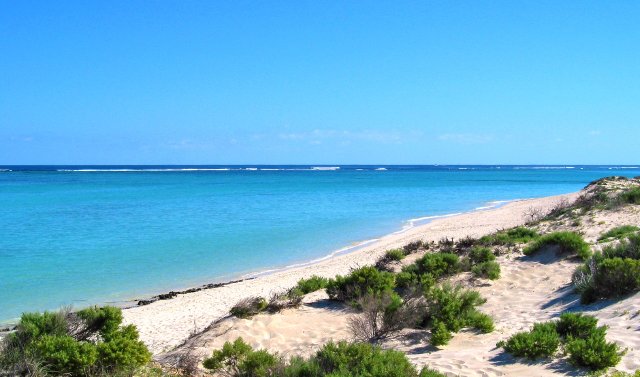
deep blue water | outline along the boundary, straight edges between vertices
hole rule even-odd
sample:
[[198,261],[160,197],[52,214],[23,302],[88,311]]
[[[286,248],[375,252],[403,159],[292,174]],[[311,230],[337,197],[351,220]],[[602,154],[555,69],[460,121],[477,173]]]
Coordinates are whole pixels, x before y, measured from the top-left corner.
[[319,258],[339,248],[401,229],[409,219],[472,210],[493,201],[546,196],[577,191],[593,180],[610,175],[637,176],[640,170],[634,167],[588,166],[390,166],[342,166],[338,169],[320,170],[305,166],[0,166],[0,321],[12,319],[24,311],[55,309],[64,305],[82,306],[141,297],[168,290],[228,279],[245,273]]

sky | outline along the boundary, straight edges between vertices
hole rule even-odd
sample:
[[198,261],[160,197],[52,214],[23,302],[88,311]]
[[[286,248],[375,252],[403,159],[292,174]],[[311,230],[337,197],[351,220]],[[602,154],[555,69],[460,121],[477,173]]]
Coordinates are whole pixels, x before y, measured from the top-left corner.
[[241,1],[0,1],[0,164],[638,164],[640,133],[640,1]]

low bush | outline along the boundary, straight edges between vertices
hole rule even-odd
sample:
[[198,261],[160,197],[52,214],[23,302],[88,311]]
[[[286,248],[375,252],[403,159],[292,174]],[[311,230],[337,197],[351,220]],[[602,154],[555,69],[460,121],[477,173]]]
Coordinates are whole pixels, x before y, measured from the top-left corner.
[[565,347],[566,352],[569,354],[569,361],[578,366],[585,367],[592,370],[602,370],[616,365],[621,361],[622,353],[618,345],[612,342],[607,342],[605,338],[605,328],[601,327],[594,331],[585,338],[570,338]]
[[608,258],[597,262],[596,273],[593,277],[593,285],[595,296],[606,298],[621,296],[640,290],[640,260],[628,258]]
[[447,376],[435,370],[427,368],[423,368],[420,373],[419,376],[420,377],[445,377]]
[[431,339],[431,344],[435,346],[439,346],[446,345],[451,340],[453,336],[451,332],[444,323],[436,321],[432,326]]
[[524,227],[517,227],[511,229],[500,231],[480,238],[479,243],[486,246],[491,246],[510,245],[528,242],[539,237],[538,233],[534,230]]
[[403,249],[393,249],[387,251],[384,255],[379,258],[375,265],[378,270],[392,272],[393,270],[389,265],[394,262],[400,261],[406,257],[407,255]]
[[493,320],[490,316],[484,313],[478,312],[476,311],[469,314],[468,322],[470,326],[478,330],[483,333],[489,333],[493,332],[495,328]]
[[393,274],[384,271],[380,271],[374,267],[370,266],[366,266],[351,271],[350,275],[344,276],[337,275],[335,279],[330,280],[327,286],[327,292],[330,298],[336,300],[353,303],[358,299],[368,294],[374,295],[393,290],[395,286],[395,279]]
[[232,377],[274,377],[278,376],[295,377],[322,377],[326,376],[339,377],[357,376],[378,377],[418,377],[417,371],[402,352],[391,350],[385,350],[367,343],[331,342],[325,345],[314,355],[307,359],[297,357],[287,361],[277,355],[271,354],[264,350],[254,350],[240,338],[232,343],[226,342],[221,350],[215,350],[210,358],[205,359],[203,366],[214,373],[220,373]]
[[[392,291],[388,291],[375,295],[366,295],[357,300],[357,306],[362,310],[361,314],[351,317],[348,323],[349,328],[355,339],[366,342],[380,339],[405,327],[413,326],[417,321],[416,315],[410,310],[403,309],[403,302],[399,295]],[[411,317],[416,318],[410,322]]]
[[241,338],[237,338],[233,343],[226,342],[221,350],[214,350],[212,356],[202,361],[205,368],[215,372],[224,372],[232,376],[247,376],[264,377],[273,376],[283,361],[276,355],[271,354],[264,350],[255,350]]
[[25,313],[18,324],[16,330],[5,337],[0,346],[0,375],[84,376],[105,373],[111,375],[124,374],[132,374],[151,360],[151,354],[140,340],[136,329],[133,325],[121,326],[122,318],[121,309],[113,307],[87,309],[74,313],[63,312]]
[[614,366],[621,360],[622,352],[617,344],[607,342],[605,338],[606,334],[606,326],[597,327],[597,321],[595,317],[578,313],[565,313],[560,316],[560,320],[542,323],[536,323],[531,331],[518,333],[512,336],[506,341],[499,342],[498,346],[503,348],[508,352],[516,356],[532,359],[551,356],[556,353],[560,344],[564,344],[564,351],[569,357],[569,361],[575,365],[597,371]]
[[416,274],[430,274],[437,279],[444,276],[452,275],[459,272],[459,258],[456,254],[443,252],[438,253],[427,253],[414,264]]
[[556,232],[545,235],[537,239],[530,245],[526,247],[523,251],[525,255],[531,255],[536,253],[546,247],[553,246],[559,247],[560,251],[565,254],[576,254],[585,260],[588,259],[591,253],[588,243],[585,242],[581,235],[573,232],[563,231],[561,232]]
[[500,266],[497,262],[493,261],[483,262],[472,267],[471,272],[477,277],[483,278],[487,278],[491,280],[497,280],[500,276]]
[[640,187],[634,187],[626,191],[621,194],[621,198],[625,203],[636,204],[640,204]]
[[298,288],[303,294],[307,294],[313,292],[326,288],[330,279],[314,275],[307,279],[302,279],[298,281],[296,288]]
[[407,358],[405,354],[399,351],[391,350],[385,350],[367,343],[352,343],[340,342],[336,343],[330,342],[317,352],[312,361],[318,364],[324,373],[323,375],[340,376],[402,377],[413,377],[417,375],[415,368]]
[[399,261],[405,258],[406,256],[405,252],[401,249],[391,249],[393,250],[388,250],[385,254],[385,258],[391,261]]
[[268,303],[264,298],[260,297],[249,297],[241,300],[234,305],[230,310],[230,314],[239,318],[243,318],[244,319],[249,318],[267,309]]
[[640,230],[637,226],[629,225],[623,225],[625,226],[620,226],[613,228],[606,232],[601,235],[598,239],[598,241],[608,241],[616,239],[622,239],[636,232],[640,231]]
[[595,317],[578,313],[566,312],[561,315],[559,320],[556,325],[556,329],[559,335],[563,338],[586,338],[597,329],[597,320]]
[[524,357],[530,359],[534,359],[553,356],[556,353],[560,344],[560,337],[557,332],[555,323],[551,322],[545,323],[536,323],[531,331],[517,333],[512,336],[505,342],[498,343],[498,347],[503,347],[509,353],[518,357]]
[[622,258],[629,258],[633,259],[640,260],[640,234],[633,234],[628,236],[626,240],[622,240],[621,242],[614,246],[608,246],[604,248],[601,254],[603,258],[613,258],[617,257]]
[[470,259],[473,264],[478,264],[480,263],[494,261],[496,258],[492,250],[486,247],[475,247],[470,251],[469,256]]
[[450,332],[457,332],[466,327],[473,327],[483,332],[487,332],[493,330],[493,323],[490,317],[481,314],[476,307],[486,302],[477,291],[464,289],[460,286],[452,286],[448,283],[441,286],[432,288],[426,295],[426,312],[422,323],[426,326],[431,327],[442,324]]
[[421,240],[411,242],[404,246],[402,247],[406,255],[411,254],[416,252],[422,249],[428,250],[429,248],[429,244]]
[[265,309],[271,313],[275,313],[288,308],[294,308],[299,307],[301,303],[303,298],[303,294],[301,290],[295,287],[281,293],[272,294]]

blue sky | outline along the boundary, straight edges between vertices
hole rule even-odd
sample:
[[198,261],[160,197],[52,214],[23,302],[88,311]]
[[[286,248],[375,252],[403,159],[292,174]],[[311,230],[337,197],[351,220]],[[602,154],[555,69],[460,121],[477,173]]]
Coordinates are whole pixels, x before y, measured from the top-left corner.
[[287,1],[45,1],[41,2],[0,0],[0,164],[253,164],[318,163],[515,164],[637,164],[640,141],[640,1]]

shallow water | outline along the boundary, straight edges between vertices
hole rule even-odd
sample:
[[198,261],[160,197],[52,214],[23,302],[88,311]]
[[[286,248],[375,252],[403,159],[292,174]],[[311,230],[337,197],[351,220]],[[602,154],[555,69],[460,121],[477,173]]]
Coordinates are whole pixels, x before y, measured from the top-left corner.
[[467,211],[494,205],[493,201],[538,197],[577,191],[593,180],[610,175],[640,176],[638,168],[602,166],[338,166],[329,167],[295,166],[97,166],[33,167],[0,166],[0,321],[12,319],[24,311],[53,309],[66,305],[83,306],[97,303],[116,302],[173,289],[227,279],[246,273],[320,258],[340,248],[410,226],[411,219]]

